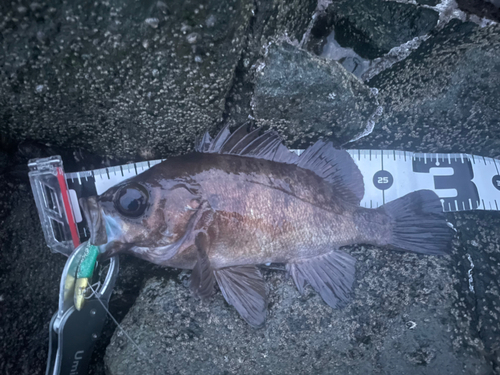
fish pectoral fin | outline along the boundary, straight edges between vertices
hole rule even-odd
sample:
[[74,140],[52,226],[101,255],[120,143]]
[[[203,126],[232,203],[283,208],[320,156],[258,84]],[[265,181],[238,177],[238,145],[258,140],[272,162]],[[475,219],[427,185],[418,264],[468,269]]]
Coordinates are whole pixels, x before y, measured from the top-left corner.
[[212,295],[214,291],[214,286],[215,282],[214,271],[211,265],[207,252],[207,241],[205,233],[200,233],[196,238],[195,243],[197,251],[197,261],[191,275],[190,282],[190,288],[194,294],[198,296],[202,299],[206,299]]
[[303,294],[306,281],[310,284],[315,291],[320,294],[324,301],[333,308],[342,306],[349,300],[355,276],[355,259],[346,253],[341,251],[332,251],[329,253],[312,258],[297,260],[291,262],[287,264],[287,270],[292,277],[300,293]]
[[222,293],[227,302],[235,308],[246,322],[256,329],[265,323],[266,316],[267,302],[265,286],[265,282],[258,268],[249,265],[247,266],[239,266],[231,267],[215,270],[215,276]]

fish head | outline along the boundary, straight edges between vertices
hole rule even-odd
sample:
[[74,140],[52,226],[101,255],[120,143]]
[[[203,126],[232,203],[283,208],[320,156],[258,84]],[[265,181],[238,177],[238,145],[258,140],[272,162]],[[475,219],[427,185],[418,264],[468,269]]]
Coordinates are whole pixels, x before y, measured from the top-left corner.
[[131,253],[156,263],[160,263],[172,256],[184,241],[193,225],[193,218],[200,206],[201,198],[197,185],[180,179],[145,181],[137,177],[123,182],[109,189],[101,195],[80,199],[80,203],[91,233],[90,242],[100,248],[102,254],[107,258],[119,253]]

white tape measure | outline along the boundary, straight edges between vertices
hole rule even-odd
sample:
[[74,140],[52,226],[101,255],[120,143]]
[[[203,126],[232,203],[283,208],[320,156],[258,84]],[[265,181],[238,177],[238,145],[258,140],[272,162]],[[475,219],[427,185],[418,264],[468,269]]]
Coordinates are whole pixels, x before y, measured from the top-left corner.
[[[412,152],[381,150],[347,150],[363,174],[365,193],[360,205],[369,208],[376,208],[411,192],[423,189],[433,190],[440,198],[445,212],[476,210],[500,210],[500,160],[466,154],[410,153]],[[80,240],[87,239],[89,234],[80,212],[78,198],[101,194],[117,183],[141,173],[166,159],[129,164],[83,172],[64,173],[72,213],[63,213],[65,206],[63,188],[55,178],[57,173],[52,169],[57,168],[62,172],[62,163],[59,156],[45,159],[37,159],[30,161],[30,177],[34,194],[48,245],[55,251],[66,252],[71,247],[71,233],[78,232]],[[71,221],[78,226],[71,231]],[[300,155],[303,150],[292,150]],[[63,222],[69,215],[72,219]],[[77,241],[73,237],[73,244]]]

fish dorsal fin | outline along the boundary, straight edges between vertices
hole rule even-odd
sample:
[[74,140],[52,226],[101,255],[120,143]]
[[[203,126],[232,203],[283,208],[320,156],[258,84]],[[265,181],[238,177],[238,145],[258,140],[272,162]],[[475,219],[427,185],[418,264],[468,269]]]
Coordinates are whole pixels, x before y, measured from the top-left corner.
[[209,152],[210,147],[212,143],[212,138],[209,133],[208,130],[203,136],[202,138],[197,140],[196,143],[195,147],[195,151],[205,153],[205,152]]
[[274,131],[269,131],[259,134],[261,130],[259,128],[248,131],[248,123],[245,123],[232,133],[229,132],[228,126],[224,127],[213,140],[207,132],[196,144],[195,148],[196,152],[227,154],[251,157],[290,164],[296,164],[299,158],[298,156],[283,145],[280,135]]
[[234,132],[230,134],[230,137],[228,137],[222,146],[219,152],[223,154],[230,153],[231,153],[231,151],[245,136],[249,134],[248,129],[250,122],[248,121],[242,125],[237,128]]
[[229,125],[226,125],[217,135],[213,140],[209,150],[210,153],[220,153],[222,146],[231,135],[230,131],[229,130]]
[[308,169],[316,174],[334,187],[340,199],[358,206],[364,194],[364,187],[363,178],[358,168],[350,156],[346,151],[335,149],[331,142],[319,141],[305,150],[300,157],[283,145],[280,135],[274,131],[269,131],[259,134],[261,129],[255,129],[247,132],[248,125],[244,124],[231,134],[227,126],[222,129],[216,137],[212,140],[207,132],[196,147],[196,151],[210,153],[229,154],[268,160],[288,164],[295,164],[301,168]]
[[308,169],[314,172],[332,185],[344,201],[358,205],[363,197],[364,193],[364,185],[363,178],[360,171],[349,154],[343,150],[338,150],[333,147],[332,143],[319,140],[313,145],[306,149],[301,155],[298,161],[297,165],[302,168]]
[[225,151],[229,154],[239,155],[241,152],[243,150],[252,142],[257,138],[259,137],[260,129],[256,128],[258,129],[254,129],[248,133],[240,139],[238,139],[235,137],[237,141],[235,145],[229,150]]

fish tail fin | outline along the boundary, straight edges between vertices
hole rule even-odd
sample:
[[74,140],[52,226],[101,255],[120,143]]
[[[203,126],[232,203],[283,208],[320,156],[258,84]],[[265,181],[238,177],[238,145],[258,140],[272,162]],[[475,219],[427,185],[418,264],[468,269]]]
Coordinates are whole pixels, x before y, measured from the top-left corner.
[[399,249],[422,254],[435,255],[443,255],[451,253],[451,241],[453,233],[450,227],[448,227],[440,200],[436,193],[430,190],[420,190],[406,195],[382,206],[377,210],[384,211],[391,219],[392,231],[390,239],[388,244],[393,247]]

